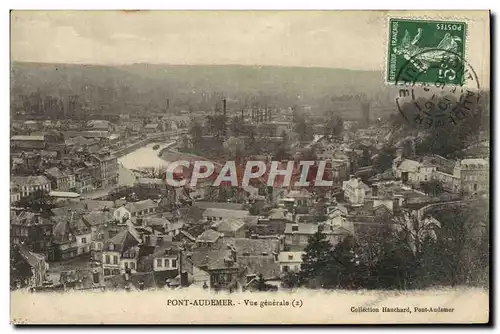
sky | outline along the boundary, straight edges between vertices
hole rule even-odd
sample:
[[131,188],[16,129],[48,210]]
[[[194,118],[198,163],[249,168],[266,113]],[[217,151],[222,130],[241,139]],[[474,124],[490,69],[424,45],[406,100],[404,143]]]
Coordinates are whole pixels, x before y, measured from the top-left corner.
[[[377,11],[201,11],[13,11],[11,15],[11,60],[16,61],[107,64],[152,63],[177,64],[229,64],[341,68],[365,70],[383,70],[385,65],[387,45],[387,12]],[[485,31],[485,26],[478,28],[476,23],[473,29]]]

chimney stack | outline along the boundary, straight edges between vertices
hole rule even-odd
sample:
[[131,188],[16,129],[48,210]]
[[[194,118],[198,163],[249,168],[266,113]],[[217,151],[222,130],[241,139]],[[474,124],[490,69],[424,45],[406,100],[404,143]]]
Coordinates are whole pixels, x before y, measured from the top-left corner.
[[223,113],[225,117],[226,115],[226,99],[223,99]]

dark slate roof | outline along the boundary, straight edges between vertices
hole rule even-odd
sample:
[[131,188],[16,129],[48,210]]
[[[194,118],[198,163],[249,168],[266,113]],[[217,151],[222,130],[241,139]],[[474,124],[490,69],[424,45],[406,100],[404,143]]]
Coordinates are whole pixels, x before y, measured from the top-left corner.
[[213,227],[218,231],[222,233],[229,233],[238,231],[246,225],[246,223],[243,219],[233,218],[222,218],[224,219],[213,224]]
[[130,202],[125,205],[125,208],[131,212],[131,213],[141,211],[147,209],[154,208],[158,207],[158,204],[152,200],[148,199],[146,200],[135,202]]
[[200,234],[196,240],[196,241],[201,242],[214,242],[223,235],[213,230],[209,229]]
[[17,249],[18,249],[20,255],[28,262],[31,267],[36,267],[40,262],[44,262],[45,261],[45,257],[44,256],[30,251],[23,245],[18,245]]
[[193,206],[203,209],[213,208],[218,209],[241,210],[242,210],[244,205],[243,204],[235,203],[214,202],[202,201],[195,201],[197,202],[193,202]]
[[153,257],[159,257],[163,256],[168,253],[173,255],[179,253],[180,251],[180,244],[176,242],[170,241],[164,241],[163,243],[155,247],[155,249],[153,253]]
[[113,221],[114,221],[114,218],[112,213],[108,211],[93,211],[83,216],[84,220],[89,224],[93,226],[100,225]]
[[128,276],[129,278],[127,282],[126,278],[126,274],[122,274],[110,277],[106,282],[106,287],[110,289],[120,289],[131,288],[135,290],[144,290],[153,289],[157,287],[155,279],[153,272],[148,272],[144,273],[133,273]]
[[110,239],[107,240],[105,244],[107,249],[111,243],[114,245],[114,250],[118,252],[123,253],[131,248],[139,245],[140,241],[131,231],[127,229],[120,232]]
[[93,274],[92,269],[74,269],[76,270],[63,271],[60,275],[60,283],[65,284],[70,288],[74,283],[80,285],[84,288],[89,288],[93,286]]
[[11,220],[11,224],[14,225],[20,225],[28,227],[28,226],[47,225],[54,225],[54,221],[47,217],[42,216],[38,214],[26,211],[24,211],[17,215],[18,216],[13,216]]
[[57,243],[61,243],[70,242],[75,235],[79,235],[83,234],[90,233],[90,226],[84,221],[83,216],[79,213],[72,211],[68,211],[65,215],[55,216],[52,218],[57,222],[53,229],[53,234],[54,236],[53,241]]
[[45,184],[49,184],[50,182],[46,177],[42,175],[37,175],[39,176],[14,176],[11,178],[11,182],[19,186],[32,186]]
[[227,268],[236,267],[236,264],[231,264],[225,260],[231,260],[231,251],[228,249],[213,250],[209,250],[197,249],[191,255],[191,259],[194,265],[202,268],[206,268],[209,270],[220,269]]
[[262,274],[264,279],[269,279],[278,278],[280,273],[280,267],[279,263],[275,261],[273,254],[268,256],[238,256],[237,261],[238,265],[242,268],[247,268],[247,275],[257,275]]
[[224,240],[226,244],[233,245],[238,255],[248,254],[249,255],[260,255],[264,254],[271,255],[275,252],[279,252],[280,245],[278,239],[258,239],[236,238],[228,238]]

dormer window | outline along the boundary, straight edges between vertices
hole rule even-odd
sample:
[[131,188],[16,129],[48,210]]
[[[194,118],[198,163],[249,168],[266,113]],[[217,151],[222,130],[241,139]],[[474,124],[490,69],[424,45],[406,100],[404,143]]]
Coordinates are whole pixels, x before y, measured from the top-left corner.
[[113,243],[110,243],[109,245],[109,249],[110,251],[114,251],[114,247],[115,248]]
[[298,227],[299,226],[296,225],[292,226],[292,232],[298,232]]
[[288,255],[288,260],[293,260],[293,255],[289,254],[291,255]]

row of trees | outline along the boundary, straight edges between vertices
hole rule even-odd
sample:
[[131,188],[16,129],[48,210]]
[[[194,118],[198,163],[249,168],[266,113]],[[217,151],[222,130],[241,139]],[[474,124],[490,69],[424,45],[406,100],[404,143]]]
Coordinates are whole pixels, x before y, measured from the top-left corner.
[[320,230],[311,237],[305,251],[301,270],[297,273],[289,273],[284,278],[283,285],[288,288],[303,286],[312,288],[343,289],[415,289],[437,286],[451,286],[462,285],[487,286],[489,273],[489,219],[487,203],[481,203],[475,207],[451,208],[432,213],[440,220],[426,218],[421,220],[415,212],[403,211],[401,215],[392,218],[391,224],[355,238],[348,237],[333,248]]

